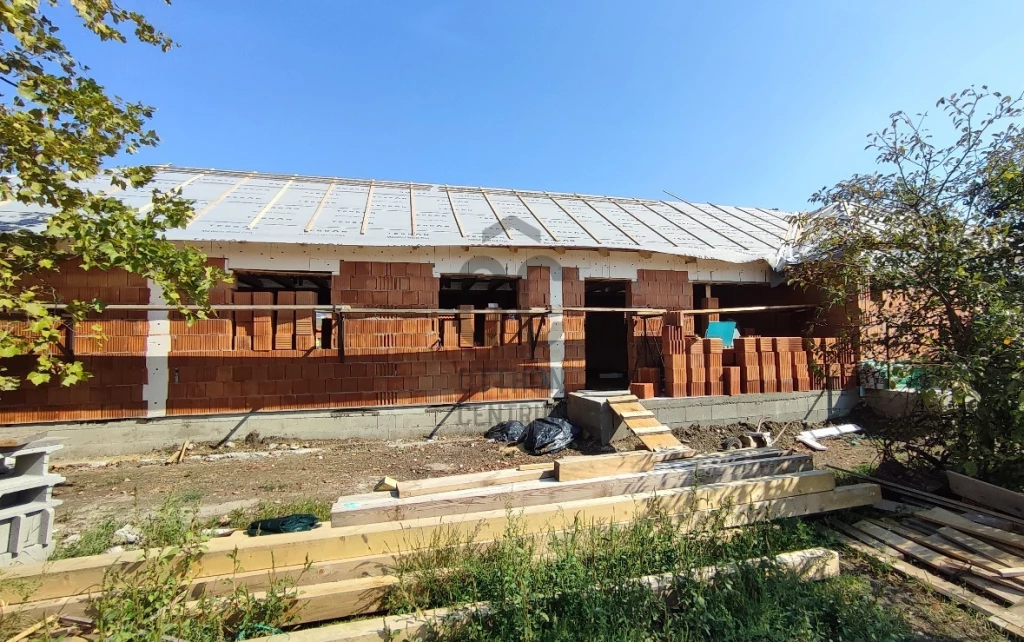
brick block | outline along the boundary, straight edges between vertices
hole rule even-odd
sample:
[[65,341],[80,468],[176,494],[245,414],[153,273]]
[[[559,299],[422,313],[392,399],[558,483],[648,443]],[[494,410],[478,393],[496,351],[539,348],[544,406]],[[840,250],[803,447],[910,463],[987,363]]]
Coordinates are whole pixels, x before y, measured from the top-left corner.
[[756,353],[758,350],[758,338],[743,337],[734,339],[733,346],[737,353]]
[[673,397],[686,397],[688,392],[686,382],[675,382],[677,383],[666,384],[666,396]]
[[654,383],[631,383],[629,388],[631,393],[639,399],[649,399],[655,397],[654,387]]

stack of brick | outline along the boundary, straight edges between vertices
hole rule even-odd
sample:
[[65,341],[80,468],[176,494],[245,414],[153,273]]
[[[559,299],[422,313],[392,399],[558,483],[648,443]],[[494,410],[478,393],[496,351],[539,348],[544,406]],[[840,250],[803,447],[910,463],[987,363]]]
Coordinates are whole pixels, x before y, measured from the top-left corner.
[[[308,351],[315,349],[317,344],[316,340],[315,315],[314,310],[298,310],[295,314],[294,336],[295,350]],[[317,293],[309,291],[295,292],[295,301],[297,305],[317,305]]]
[[751,337],[734,339],[734,345],[733,362],[740,370],[741,389],[744,394],[762,393],[760,363],[758,351],[758,339]]
[[[253,350],[258,351],[269,351],[273,349],[273,341],[274,337],[273,322],[274,312],[271,308],[253,309],[253,334],[252,338]],[[252,299],[253,305],[264,306],[271,306],[275,304],[274,292],[252,292]]]
[[[710,298],[704,298],[700,300],[700,309],[719,309],[719,299],[715,296]],[[710,314],[706,316],[708,322],[715,322],[720,321],[720,314]]]
[[637,369],[633,378],[634,383],[650,384],[653,391],[653,396],[658,396],[660,392],[661,384],[660,386],[661,374],[659,368],[651,367],[643,367]]
[[562,270],[562,307],[583,307],[585,300],[585,286],[584,281],[579,278],[579,268],[574,268],[564,267]]
[[758,340],[758,354],[761,378],[760,381],[762,392],[767,393],[779,393],[777,366],[776,356],[772,338],[760,337]]
[[802,350],[802,339],[790,337],[776,337],[774,341],[775,360],[778,392],[794,392],[793,352]]
[[723,342],[721,339],[714,338],[710,339],[705,339],[701,341],[705,364],[707,381],[707,395],[725,395],[725,389],[723,365]]
[[[459,314],[457,317],[458,325],[459,339],[458,343],[459,347],[473,347],[475,344],[475,325],[477,321],[477,315],[473,314]],[[460,305],[459,310],[474,310],[474,305]]]
[[142,320],[93,320],[74,323],[74,355],[113,354],[145,354],[149,322]]
[[724,367],[725,375],[725,393],[731,396],[742,394],[742,385],[741,368],[736,366],[730,366],[725,368]]
[[564,388],[567,393],[584,389],[586,385],[585,330],[585,313],[565,313],[563,317],[564,352],[563,363]]
[[664,323],[667,325],[676,326],[681,328],[683,336],[695,336],[695,320],[693,315],[684,314],[682,311],[669,311],[664,316]]
[[687,380],[688,396],[703,396],[707,394],[708,380],[704,348],[704,341],[700,339],[688,339],[686,348],[687,364]]

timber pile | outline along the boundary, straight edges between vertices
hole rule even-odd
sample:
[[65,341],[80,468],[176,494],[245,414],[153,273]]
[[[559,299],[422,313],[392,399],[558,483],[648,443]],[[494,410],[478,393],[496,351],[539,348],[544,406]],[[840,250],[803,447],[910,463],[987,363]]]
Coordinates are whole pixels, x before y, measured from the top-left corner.
[[1024,495],[953,473],[947,473],[953,492],[978,504],[970,504],[890,482],[878,481],[902,501],[883,500],[873,507],[890,515],[857,515],[846,521],[833,521],[834,536],[852,548],[888,564],[895,570],[922,583],[938,593],[988,615],[988,621],[1004,632],[1024,638],[1024,518]]
[[[672,517],[684,529],[697,526],[719,509],[726,528],[762,520],[808,515],[872,504],[880,500],[880,489],[875,483],[836,487],[833,472],[813,469],[810,457],[767,448],[689,456],[685,450],[643,451],[603,456],[565,458],[550,465],[528,465],[522,469],[398,483],[395,492],[342,497],[332,509],[332,522],[306,532],[249,538],[242,533],[207,541],[205,551],[193,567],[182,599],[197,600],[204,595],[225,595],[241,585],[259,597],[276,579],[294,580],[296,623],[310,623],[381,612],[386,594],[399,580],[390,572],[403,557],[441,543],[485,543],[501,539],[512,522],[523,535],[542,537],[580,525],[626,523],[655,511]],[[56,561],[46,565],[27,565],[8,569],[0,586],[0,605],[35,621],[50,615],[90,616],[90,605],[109,573],[133,573],[154,562],[161,551],[136,551]]]

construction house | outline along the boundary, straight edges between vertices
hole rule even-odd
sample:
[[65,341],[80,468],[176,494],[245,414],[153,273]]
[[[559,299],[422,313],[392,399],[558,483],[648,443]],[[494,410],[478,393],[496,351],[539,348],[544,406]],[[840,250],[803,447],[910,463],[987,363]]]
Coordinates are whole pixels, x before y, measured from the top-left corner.
[[[200,248],[235,279],[212,293],[217,317],[190,325],[167,307],[157,286],[128,273],[84,271],[71,264],[43,277],[56,302],[97,297],[111,305],[94,319],[66,329],[66,356],[82,360],[94,378],[73,387],[27,385],[0,396],[0,424],[48,424],[59,430],[96,430],[75,422],[129,420],[138,439],[180,439],[181,432],[276,417],[275,430],[291,430],[295,410],[322,419],[336,437],[357,434],[402,435],[403,418],[373,409],[416,408],[432,414],[423,425],[440,424],[453,405],[486,403],[503,409],[525,404],[532,412],[583,388],[625,388],[637,380],[656,383],[656,395],[706,404],[722,395],[804,393],[810,400],[853,384],[852,358],[839,359],[823,377],[813,376],[804,357],[777,356],[805,350],[799,339],[774,342],[770,337],[801,337],[815,313],[813,297],[780,284],[779,271],[789,259],[793,215],[768,209],[633,198],[167,167],[146,190],[110,191],[110,184],[93,186],[145,209],[152,189],[177,189],[194,202],[194,220],[170,238]],[[683,340],[719,317],[708,309],[722,309],[721,319],[734,319],[742,336],[765,337],[744,356],[674,359],[672,353],[711,353],[722,348],[694,347]],[[44,210],[10,202],[0,205],[0,230],[41,227]],[[500,418],[501,411],[475,422]]]

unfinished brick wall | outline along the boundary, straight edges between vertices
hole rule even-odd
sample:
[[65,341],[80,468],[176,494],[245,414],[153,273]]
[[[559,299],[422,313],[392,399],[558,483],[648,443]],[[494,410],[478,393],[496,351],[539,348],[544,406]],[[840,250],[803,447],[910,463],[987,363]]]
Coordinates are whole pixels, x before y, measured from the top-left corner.
[[[403,404],[447,404],[460,402],[538,399],[549,397],[548,321],[539,319],[526,320],[499,314],[478,317],[485,324],[485,346],[461,346],[455,316],[395,316],[346,314],[330,343],[335,346],[340,337],[343,349],[307,347],[313,336],[312,313],[235,312],[233,348],[226,348],[231,329],[220,320],[173,326],[167,411],[171,415],[249,411],[356,407]],[[430,264],[406,263],[341,262],[340,273],[332,279],[332,302],[357,307],[438,308],[439,283]],[[532,271],[531,291],[548,293],[547,268]],[[249,297],[266,299],[269,293],[235,293],[235,301]],[[222,348],[185,349],[216,344]],[[203,337],[205,342],[186,338],[190,336]]]
[[526,278],[521,280],[518,287],[518,306],[522,309],[537,307],[546,307],[551,305],[550,290],[550,268],[546,266],[528,266]]
[[[586,384],[585,340],[584,328],[585,312],[566,312],[563,317],[564,347],[565,352],[563,362],[564,384],[565,392],[569,393],[584,389]],[[562,307],[584,307],[585,291],[584,282],[579,278],[579,268],[562,268]]]
[[[0,423],[21,423],[43,421],[71,421],[143,416],[146,406],[141,395],[147,380],[145,355],[148,326],[145,312],[111,311],[90,315],[90,319],[75,324],[73,340],[74,356],[93,377],[77,385],[66,387],[55,381],[38,386],[26,382],[17,390],[0,393]],[[54,302],[99,299],[107,303],[144,304],[149,301],[149,289],[145,279],[121,270],[83,270],[76,261],[60,264],[58,270],[41,273],[35,283],[50,291]],[[12,376],[23,376],[30,371],[33,362],[30,358],[4,359],[4,365]],[[7,331],[23,331],[26,323],[13,319],[0,322]],[[69,333],[64,331],[61,343],[64,348],[58,355],[69,359]]]
[[[639,269],[637,273],[637,280],[627,284],[627,307],[642,308],[662,308],[670,310],[692,309],[694,301],[692,285],[687,272],[680,271]],[[658,355],[658,347],[662,334],[663,320],[659,317],[642,317],[634,314],[631,319],[632,331],[627,339],[628,347],[629,371],[631,375],[639,369],[657,367],[660,362]]]
[[340,274],[332,277],[332,303],[362,307],[438,309],[439,281],[432,273],[432,265],[428,263],[372,262],[359,262],[341,261]]

